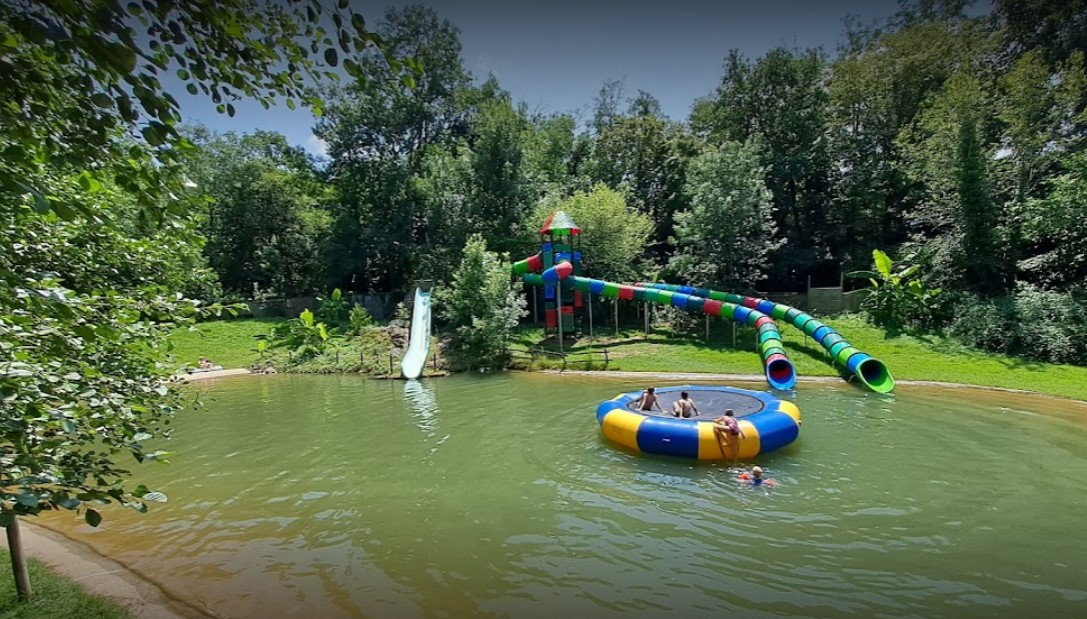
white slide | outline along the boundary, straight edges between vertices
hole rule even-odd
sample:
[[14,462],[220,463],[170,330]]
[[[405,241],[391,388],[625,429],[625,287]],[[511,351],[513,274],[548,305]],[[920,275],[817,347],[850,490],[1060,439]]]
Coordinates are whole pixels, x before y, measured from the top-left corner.
[[426,362],[429,347],[431,316],[430,300],[430,292],[425,292],[420,288],[416,288],[414,299],[413,315],[408,348],[401,362],[402,375],[408,379],[417,379],[421,374]]

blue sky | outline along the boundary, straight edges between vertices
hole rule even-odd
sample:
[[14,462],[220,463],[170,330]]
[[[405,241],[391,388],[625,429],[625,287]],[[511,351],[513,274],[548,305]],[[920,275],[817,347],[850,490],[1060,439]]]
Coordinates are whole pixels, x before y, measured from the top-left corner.
[[[660,100],[664,114],[674,119],[685,119],[695,99],[709,94],[720,79],[724,57],[732,47],[754,58],[779,45],[803,47],[820,46],[833,53],[843,32],[842,17],[853,13],[864,21],[891,16],[898,10],[897,0],[841,0],[837,1],[767,0],[716,1],[710,0],[599,0],[536,2],[526,3],[492,0],[443,0],[427,3],[461,30],[464,65],[478,81],[493,72],[505,89],[537,111],[582,113],[587,119],[591,102],[605,80],[623,79],[627,96],[644,89]],[[322,148],[312,133],[313,118],[308,110],[290,111],[282,104],[269,110],[250,102],[235,103],[238,113],[234,118],[217,114],[211,102],[179,91],[184,121],[202,123],[215,130],[245,132],[260,129],[281,131],[292,142],[316,153]],[[374,26],[389,3],[353,0],[353,6]]]

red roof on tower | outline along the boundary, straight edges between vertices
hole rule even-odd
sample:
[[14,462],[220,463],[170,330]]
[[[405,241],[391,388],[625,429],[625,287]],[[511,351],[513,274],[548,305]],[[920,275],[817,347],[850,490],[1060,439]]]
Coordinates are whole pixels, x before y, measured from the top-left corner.
[[580,235],[580,229],[570,216],[563,211],[557,211],[549,217],[539,231],[540,234],[552,234],[557,236],[572,235]]

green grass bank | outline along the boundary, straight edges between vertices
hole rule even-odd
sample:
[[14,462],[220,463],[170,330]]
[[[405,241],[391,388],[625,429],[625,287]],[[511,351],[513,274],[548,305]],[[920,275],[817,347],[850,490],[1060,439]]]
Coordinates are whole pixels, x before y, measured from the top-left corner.
[[[0,576],[0,619],[130,619],[129,613],[112,601],[89,594],[75,582],[58,576],[36,559],[28,559],[28,570],[33,592],[30,601],[20,602],[16,596],[14,582],[9,569]],[[10,567],[10,554],[6,548],[0,548],[0,564]]]
[[[859,315],[819,319],[837,330],[857,348],[884,361],[897,380],[923,380],[1027,390],[1062,397],[1087,401],[1087,367],[1039,363],[970,350],[955,340],[937,336],[891,335],[869,324]],[[565,344],[569,369],[604,369],[602,353],[584,354],[588,351],[608,348],[607,370],[650,372],[692,372],[762,374],[761,360],[755,350],[755,330],[738,326],[734,347],[731,323],[713,322],[709,341],[705,337],[704,325],[700,322],[685,332],[655,327],[647,338],[641,329],[622,330],[617,334],[607,326],[596,328],[594,339],[585,337]],[[175,355],[184,350],[193,363],[201,353],[226,367],[246,367],[260,360],[251,336],[269,331],[274,321],[243,319],[201,324],[197,332],[179,332],[174,335]],[[349,338],[294,371],[364,371],[374,374],[388,373],[388,351],[398,343],[384,331],[376,328],[367,338]],[[835,376],[839,373],[822,348],[793,327],[783,326],[781,335],[802,383],[804,376]],[[544,339],[542,328],[524,327],[516,343],[515,367],[527,370],[562,367],[561,360],[538,354],[534,362],[526,351],[534,349],[558,352],[557,341]],[[355,363],[355,355],[365,357],[369,351],[371,361]],[[335,357],[332,350],[339,350],[339,362]]]

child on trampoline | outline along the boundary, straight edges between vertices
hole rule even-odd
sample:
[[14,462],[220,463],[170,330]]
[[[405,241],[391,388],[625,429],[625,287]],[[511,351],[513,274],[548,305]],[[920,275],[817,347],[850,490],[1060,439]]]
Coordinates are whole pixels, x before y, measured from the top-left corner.
[[672,408],[672,415],[675,417],[689,418],[700,414],[694,402],[689,396],[688,392],[682,391],[680,399],[673,403]]
[[641,411],[651,411],[654,406],[662,413],[664,412],[659,403],[655,391],[655,387],[648,387],[633,404],[633,409]]

